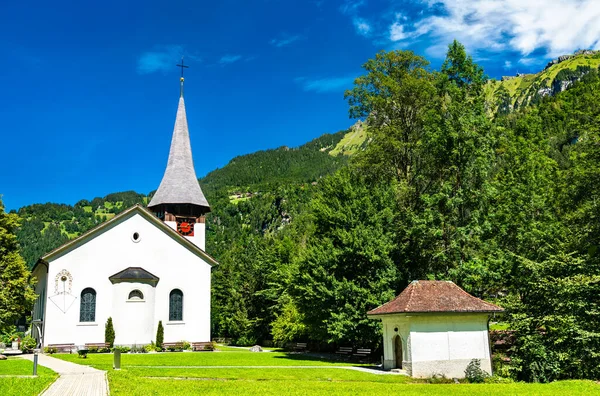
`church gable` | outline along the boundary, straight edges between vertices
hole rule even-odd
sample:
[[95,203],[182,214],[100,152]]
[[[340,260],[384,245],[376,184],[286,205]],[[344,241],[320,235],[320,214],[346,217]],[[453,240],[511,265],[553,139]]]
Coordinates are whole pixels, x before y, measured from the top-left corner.
[[[53,261],[87,244],[97,238],[131,219],[137,215],[146,220],[147,223],[157,228],[167,236],[211,266],[219,264],[216,260],[190,241],[157,218],[146,209],[139,205],[135,205],[109,220],[99,225],[78,237],[66,243],[43,256],[38,262],[34,268],[41,262],[48,262]],[[130,236],[132,242],[138,242],[143,237],[139,232],[133,231]]]

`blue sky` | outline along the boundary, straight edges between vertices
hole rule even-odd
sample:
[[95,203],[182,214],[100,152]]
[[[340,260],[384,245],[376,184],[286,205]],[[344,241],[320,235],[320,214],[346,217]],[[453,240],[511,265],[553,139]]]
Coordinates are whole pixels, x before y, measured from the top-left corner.
[[410,49],[428,58],[438,68],[450,40],[459,38],[491,77],[540,70],[550,58],[582,48],[600,48],[600,2],[593,0],[546,0],[541,8],[532,0],[422,0],[406,1],[340,0],[174,1],[80,2],[53,1],[3,2],[0,6],[0,130],[2,146],[2,165],[0,169],[0,194],[8,210],[40,201],[70,203],[128,189],[146,193],[158,187],[165,167],[179,93],[177,63],[183,54],[190,67],[186,72],[186,102],[196,169],[198,177],[226,164],[234,156],[283,145],[298,146],[326,132],[334,132],[351,126],[342,92],[352,86],[352,79],[361,74],[361,65],[379,50]]

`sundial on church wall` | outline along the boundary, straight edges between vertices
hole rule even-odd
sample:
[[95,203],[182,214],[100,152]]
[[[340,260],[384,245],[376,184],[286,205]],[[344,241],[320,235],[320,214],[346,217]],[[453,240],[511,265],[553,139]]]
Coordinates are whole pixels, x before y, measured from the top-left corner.
[[77,297],[72,295],[72,276],[65,268],[56,275],[55,280],[55,285],[54,294],[48,298],[65,314],[73,304]]

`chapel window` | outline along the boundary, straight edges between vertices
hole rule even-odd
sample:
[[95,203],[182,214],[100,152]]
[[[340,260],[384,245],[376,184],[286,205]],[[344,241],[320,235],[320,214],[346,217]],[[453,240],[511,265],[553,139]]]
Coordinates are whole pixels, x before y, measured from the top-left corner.
[[86,288],[81,292],[80,311],[80,322],[95,322],[96,294],[94,289],[90,288]]
[[179,321],[183,320],[183,295],[182,291],[178,289],[175,289],[171,291],[169,298],[169,321]]
[[143,300],[144,298],[143,293],[139,290],[135,289],[130,292],[128,298],[130,300]]

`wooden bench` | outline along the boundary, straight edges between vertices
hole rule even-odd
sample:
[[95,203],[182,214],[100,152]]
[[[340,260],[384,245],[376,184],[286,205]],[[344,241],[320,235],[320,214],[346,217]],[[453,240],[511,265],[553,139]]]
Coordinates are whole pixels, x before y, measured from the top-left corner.
[[85,346],[87,349],[94,348],[102,349],[103,348],[110,348],[110,343],[86,343]]
[[307,343],[296,343],[293,348],[295,352],[305,352],[307,348]]
[[348,356],[352,354],[354,348],[352,347],[341,347],[334,353],[342,355],[348,355]]
[[358,348],[354,354],[352,355],[359,358],[361,362],[365,360],[371,355],[372,351],[371,349],[365,348]]
[[68,350],[69,353],[72,353],[73,350],[76,349],[74,343],[70,343],[68,344],[50,344],[45,346],[49,348],[54,349],[58,352],[63,352]]
[[194,351],[210,351],[214,350],[212,342],[192,342],[191,344],[193,352]]

